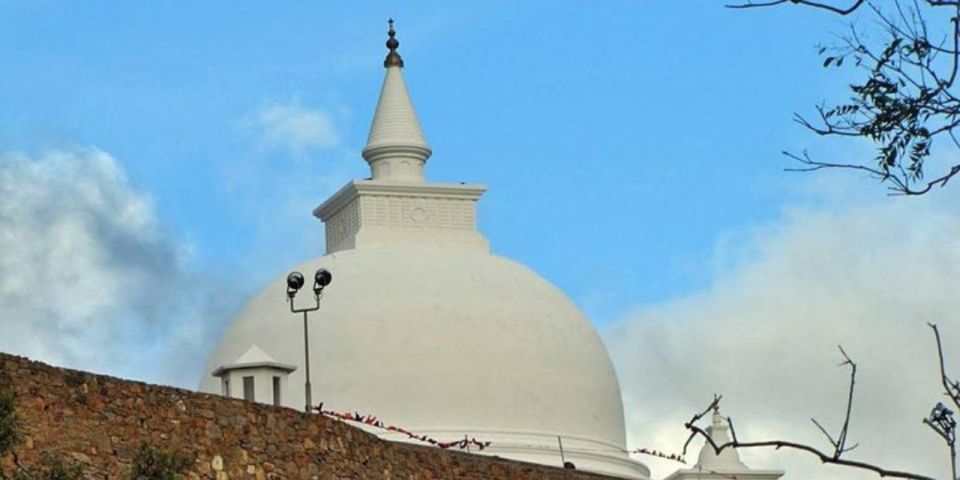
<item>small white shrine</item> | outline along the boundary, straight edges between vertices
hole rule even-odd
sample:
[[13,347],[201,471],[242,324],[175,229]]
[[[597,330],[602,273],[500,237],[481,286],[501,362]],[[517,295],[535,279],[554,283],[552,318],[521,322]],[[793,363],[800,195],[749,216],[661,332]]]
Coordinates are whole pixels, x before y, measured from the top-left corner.
[[211,374],[220,379],[221,389],[220,393],[225,396],[274,405],[285,405],[288,375],[296,370],[295,366],[278,362],[253,343],[244,353],[231,363],[219,366]]
[[[665,480],[776,480],[785,474],[782,470],[755,470],[751,469],[741,461],[738,451],[732,448],[725,448],[718,453],[709,442],[705,442],[699,454],[698,461],[692,468],[679,470],[668,476]],[[712,425],[706,429],[714,443],[719,446],[731,441],[727,420],[715,409],[712,416]]]

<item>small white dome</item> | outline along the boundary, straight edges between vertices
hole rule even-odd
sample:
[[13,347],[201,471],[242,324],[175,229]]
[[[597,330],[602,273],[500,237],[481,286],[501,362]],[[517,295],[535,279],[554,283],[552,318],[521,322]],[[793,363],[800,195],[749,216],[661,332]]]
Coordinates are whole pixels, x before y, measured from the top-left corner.
[[[620,388],[605,347],[585,316],[558,289],[521,264],[479,250],[410,246],[345,250],[296,266],[309,279],[318,267],[330,269],[334,280],[324,293],[319,310],[310,315],[311,365],[314,403],[324,402],[327,409],[373,414],[390,423],[443,440],[457,440],[465,435],[495,442],[488,453],[559,465],[556,436],[561,434],[566,457],[580,468],[636,478],[649,476],[646,468],[623,453],[625,437]],[[210,360],[208,372],[235,359],[253,342],[281,363],[304,364],[302,316],[291,313],[285,296],[285,275],[270,283],[236,318]],[[293,408],[302,408],[304,368],[291,372],[284,404]],[[203,379],[202,390],[217,393],[217,381],[209,375]],[[296,300],[305,304],[314,301],[307,285]]]

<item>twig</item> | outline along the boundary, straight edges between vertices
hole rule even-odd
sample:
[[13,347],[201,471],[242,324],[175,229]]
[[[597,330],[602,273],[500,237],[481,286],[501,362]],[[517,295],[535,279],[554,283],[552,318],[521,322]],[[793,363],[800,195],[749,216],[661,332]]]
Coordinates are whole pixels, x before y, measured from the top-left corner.
[[[951,400],[956,407],[960,408],[960,383],[951,380],[946,373],[942,343],[938,327],[934,324],[928,322],[928,326],[933,330],[937,349],[941,382],[945,390],[945,393]],[[929,419],[924,419],[924,423],[940,435],[944,440],[948,447],[950,454],[950,464],[953,479],[957,479],[956,448],[956,427],[955,423],[946,431],[933,424]]]
[[749,1],[743,4],[736,4],[726,5],[727,8],[736,9],[761,8],[790,3],[791,4],[807,6],[815,8],[827,10],[840,15],[847,15],[855,11],[865,3],[865,0],[855,0],[853,4],[846,8],[842,8],[823,3],[811,1],[799,0],[773,0],[765,2],[755,2]]

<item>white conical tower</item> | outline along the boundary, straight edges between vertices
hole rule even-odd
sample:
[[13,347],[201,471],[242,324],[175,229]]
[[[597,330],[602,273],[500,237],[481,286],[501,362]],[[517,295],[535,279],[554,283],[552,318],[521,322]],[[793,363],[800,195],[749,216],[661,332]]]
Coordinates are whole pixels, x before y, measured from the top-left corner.
[[[664,480],[727,480],[731,479],[752,480],[778,480],[785,472],[777,470],[757,470],[751,469],[741,461],[739,454],[735,448],[725,448],[719,453],[706,441],[699,454],[698,461],[691,469],[678,470]],[[712,418],[712,424],[707,430],[711,438],[716,445],[720,446],[730,442],[729,426],[724,417],[715,408]]]
[[400,42],[396,40],[392,20],[390,20],[387,45],[389,52],[384,62],[386,73],[366,146],[362,152],[363,157],[370,165],[373,180],[411,182],[419,182],[424,180],[423,169],[426,161],[432,153],[425,140],[402,75],[403,61],[397,51]]

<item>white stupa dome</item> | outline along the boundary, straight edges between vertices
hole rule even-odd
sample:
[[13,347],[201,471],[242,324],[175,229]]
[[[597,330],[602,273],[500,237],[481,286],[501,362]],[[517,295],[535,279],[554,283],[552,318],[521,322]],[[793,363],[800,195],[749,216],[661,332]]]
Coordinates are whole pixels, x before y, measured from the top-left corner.
[[[484,190],[482,186],[425,182],[421,173],[430,151],[420,131],[400,70],[399,55],[385,62],[388,72],[373,128],[376,143],[365,150],[374,178],[350,183],[314,211],[325,222],[328,254],[293,267],[309,280],[295,300],[297,306],[313,305],[312,275],[320,267],[333,273],[333,283],[325,289],[319,310],[310,314],[310,364],[313,404],[324,403],[324,409],[372,414],[386,422],[445,442],[469,437],[492,443],[481,453],[558,466],[570,461],[579,469],[629,478],[647,479],[650,470],[626,454],[622,400],[616,375],[602,341],[584,314],[557,288],[521,264],[489,253],[487,243],[475,227],[475,203]],[[267,285],[234,320],[211,358],[200,389],[221,394],[221,382],[210,373],[232,363],[254,344],[279,364],[304,365],[303,318],[290,312],[284,275]],[[305,368],[297,368],[286,377],[280,403],[299,410],[304,407]],[[372,430],[386,439],[405,441],[407,437],[382,430]],[[416,132],[416,137],[393,139],[391,132]],[[379,121],[386,110],[389,122]]]

